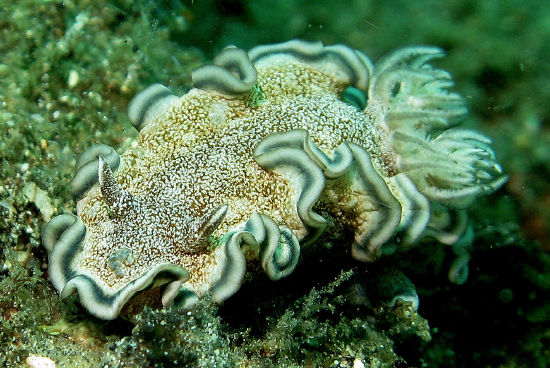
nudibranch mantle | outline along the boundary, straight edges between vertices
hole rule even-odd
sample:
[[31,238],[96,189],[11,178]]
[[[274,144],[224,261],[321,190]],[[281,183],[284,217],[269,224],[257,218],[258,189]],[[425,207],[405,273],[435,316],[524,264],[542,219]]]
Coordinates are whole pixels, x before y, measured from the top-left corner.
[[262,269],[273,281],[289,275],[297,265],[302,250],[313,250],[327,242],[328,229],[345,229],[355,235],[351,254],[358,260],[369,262],[384,254],[412,246],[428,236],[452,247],[457,257],[448,274],[453,283],[465,282],[472,234],[465,210],[476,198],[499,188],[506,180],[490,146],[490,140],[477,132],[454,127],[467,111],[461,96],[448,90],[453,84],[449,74],[426,63],[444,55],[438,47],[412,46],[396,50],[374,65],[364,53],[340,44],[331,46],[295,40],[280,44],[259,46],[247,52],[232,46],[225,49],[211,63],[193,71],[194,88],[180,98],[156,83],[134,97],[128,109],[130,120],[140,132],[138,144],[120,155],[107,145],[94,145],[79,157],[70,187],[77,203],[77,216],[65,214],[52,219],[44,228],[43,241],[49,253],[49,276],[63,298],[77,290],[82,304],[98,318],[113,319],[136,298],[154,289],[164,305],[185,306],[209,292],[218,303],[236,293],[248,273],[251,277]]

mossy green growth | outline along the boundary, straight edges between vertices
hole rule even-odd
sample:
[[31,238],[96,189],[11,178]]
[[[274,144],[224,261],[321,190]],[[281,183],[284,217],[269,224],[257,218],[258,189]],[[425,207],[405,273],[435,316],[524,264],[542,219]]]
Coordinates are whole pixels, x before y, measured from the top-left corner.
[[274,321],[258,335],[247,327],[229,324],[216,315],[218,307],[208,300],[199,300],[195,306],[188,310],[175,309],[153,310],[146,308],[135,320],[136,325],[132,335],[111,345],[111,351],[103,360],[103,366],[116,367],[148,366],[153,367],[232,367],[236,366],[253,368],[268,367],[338,366],[345,367],[363,363],[375,367],[392,367],[402,361],[393,350],[393,338],[408,339],[419,335],[422,340],[430,339],[427,324],[408,304],[402,304],[394,308],[371,310],[366,308],[351,312],[342,293],[346,289],[341,286],[347,282],[354,271],[344,272],[333,282],[319,290],[313,289],[287,309],[265,317]]
[[[66,322],[67,312],[72,308],[75,312],[74,298],[67,304],[61,302],[44,275],[37,266],[21,263],[21,253],[4,247],[4,269],[0,278],[0,352],[0,366],[9,367],[21,366],[26,359],[32,356],[48,356],[56,361],[60,361],[69,356],[73,356],[72,367],[85,367],[94,362],[97,364],[102,353],[99,347],[103,343],[92,330],[83,322],[77,325]],[[85,360],[81,353],[84,349],[89,350]],[[58,333],[51,333],[57,329]]]
[[416,335],[427,341],[430,337],[427,322],[421,317],[407,304],[400,304],[397,308],[376,309],[349,307],[346,294],[348,281],[356,270],[340,273],[338,278],[326,286],[318,290],[314,288],[276,319],[262,338],[258,339],[247,338],[247,348],[238,348],[242,356],[247,356],[247,364],[254,367],[272,364],[286,367],[305,366],[352,366],[362,364],[379,367],[393,367],[403,360],[393,351],[394,342],[393,338],[397,336],[404,339]]
[[215,314],[217,307],[211,302],[201,300],[190,310],[174,309],[153,310],[147,307],[135,320],[136,325],[131,336],[124,338],[111,346],[112,352],[103,359],[102,366],[117,367],[225,367],[229,368],[235,366],[233,356],[229,347],[229,339],[227,334],[223,331],[220,319]]
[[261,87],[257,82],[248,93],[246,96],[246,101],[248,106],[252,107],[256,107],[260,106],[263,102],[265,102],[266,97]]
[[210,235],[208,238],[208,244],[207,249],[208,251],[212,251],[218,248],[222,243],[222,237]]

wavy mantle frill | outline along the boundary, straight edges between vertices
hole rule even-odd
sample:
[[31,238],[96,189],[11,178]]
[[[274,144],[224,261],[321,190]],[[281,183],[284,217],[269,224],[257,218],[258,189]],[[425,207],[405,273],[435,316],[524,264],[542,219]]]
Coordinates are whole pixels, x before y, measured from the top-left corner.
[[[119,155],[110,146],[94,145],[79,157],[70,187],[77,204],[78,216],[65,214],[51,220],[44,228],[43,242],[49,253],[49,276],[63,298],[76,291],[82,304],[95,316],[111,320],[133,304],[153,304],[158,297],[164,306],[186,307],[209,292],[220,303],[237,291],[248,273],[251,278],[261,269],[273,281],[289,275],[298,265],[302,247],[314,250],[325,242],[327,229],[345,229],[356,234],[351,246],[353,258],[367,262],[416,244],[428,236],[452,247],[456,257],[448,274],[452,282],[463,283],[468,275],[469,250],[473,234],[465,209],[479,196],[496,191],[506,180],[490,146],[490,140],[476,132],[455,127],[466,112],[462,97],[448,90],[453,84],[450,74],[427,64],[432,59],[444,56],[438,47],[414,46],[398,49],[374,65],[363,52],[341,45],[325,46],[321,43],[295,40],[280,44],[259,46],[247,51],[228,46],[208,65],[201,66],[192,73],[194,88],[179,99],[165,87],[156,83],[134,97],[127,114],[140,134],[138,144]],[[412,294],[387,298],[411,301]]]

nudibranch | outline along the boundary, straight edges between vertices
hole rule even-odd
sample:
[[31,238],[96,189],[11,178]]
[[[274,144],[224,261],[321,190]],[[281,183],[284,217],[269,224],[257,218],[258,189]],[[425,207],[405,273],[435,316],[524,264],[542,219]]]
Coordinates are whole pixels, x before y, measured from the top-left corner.
[[77,291],[82,305],[99,318],[112,319],[143,295],[154,295],[166,306],[184,307],[208,293],[220,303],[238,291],[245,278],[264,272],[274,281],[292,273],[301,255],[322,247],[345,232],[352,234],[351,255],[359,261],[372,262],[382,255],[409,248],[428,236],[452,248],[456,257],[449,271],[450,280],[459,284],[466,280],[472,233],[465,209],[481,195],[493,192],[507,180],[486,137],[474,131],[455,127],[467,111],[462,97],[448,89],[454,85],[450,74],[427,63],[445,54],[438,47],[414,46],[399,49],[373,64],[363,52],[341,45],[325,46],[321,43],[294,40],[279,44],[259,46],[247,52],[232,46],[226,48],[209,64],[192,71],[193,88],[180,99],[158,83],[135,95],[128,108],[129,119],[140,133],[137,144],[120,155],[113,148],[103,145],[92,146],[79,157],[70,187],[77,204],[77,216],[65,214],[52,219],[43,230],[43,243],[49,252],[49,277],[63,298]]

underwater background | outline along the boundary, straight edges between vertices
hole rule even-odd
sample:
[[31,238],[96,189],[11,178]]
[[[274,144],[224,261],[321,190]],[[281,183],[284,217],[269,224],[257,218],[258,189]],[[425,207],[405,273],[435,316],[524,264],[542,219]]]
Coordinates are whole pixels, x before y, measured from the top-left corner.
[[[111,1],[3,0],[0,6],[0,308],[0,366],[7,367],[532,367],[550,367],[550,77],[550,2],[539,0],[413,0],[377,1],[275,0]],[[134,324],[121,319],[107,322],[92,318],[72,296],[62,302],[47,278],[47,256],[40,239],[43,224],[56,215],[76,211],[67,187],[77,156],[93,143],[105,143],[123,151],[138,137],[125,113],[131,97],[151,83],[162,83],[180,96],[191,87],[191,70],[205,63],[229,43],[245,49],[258,45],[285,41],[295,38],[332,44],[343,43],[366,53],[374,61],[397,47],[410,44],[428,44],[443,47],[449,56],[433,63],[451,73],[471,112],[462,124],[491,137],[499,161],[511,179],[496,193],[479,201],[469,210],[476,235],[467,283],[458,287],[448,282],[445,270],[439,270],[426,259],[437,248],[431,243],[383,261],[401,269],[415,285],[420,298],[418,313],[405,304],[392,309],[374,305],[349,308],[349,281],[360,272],[358,262],[338,260],[319,269],[313,261],[300,264],[294,274],[274,284],[250,283],[220,308],[205,300],[189,312],[145,310]]]

